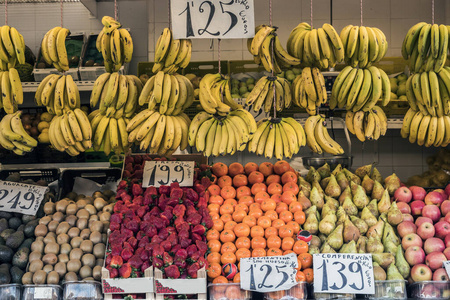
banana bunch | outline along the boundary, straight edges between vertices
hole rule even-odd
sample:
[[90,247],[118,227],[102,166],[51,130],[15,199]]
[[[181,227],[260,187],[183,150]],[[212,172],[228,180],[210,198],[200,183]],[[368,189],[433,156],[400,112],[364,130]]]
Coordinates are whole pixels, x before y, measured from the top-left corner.
[[6,70],[9,68],[14,68],[18,64],[25,64],[25,45],[23,36],[18,32],[16,28],[5,25],[0,27],[0,70]]
[[420,111],[417,112],[410,108],[404,118],[401,130],[401,136],[404,138],[409,138],[410,143],[416,143],[421,146],[424,145],[428,147],[432,146],[437,147],[447,147],[450,142],[450,116],[446,116],[436,117],[438,116],[425,115]]
[[19,155],[23,155],[27,152],[31,152],[33,148],[37,146],[37,141],[30,136],[25,130],[22,123],[21,118],[21,110],[12,114],[8,114],[1,119],[0,126],[0,145],[4,148],[8,150],[12,150],[15,154]]
[[344,60],[344,47],[340,37],[332,25],[325,23],[321,28],[313,29],[307,22],[302,22],[293,29],[290,34],[287,41],[287,50],[289,54],[297,58],[302,62],[301,66],[312,67],[317,67],[321,69],[327,69],[336,65]]
[[133,75],[122,75],[117,72],[105,73],[98,77],[94,84],[90,99],[90,103],[91,107],[96,107],[99,102],[99,111],[109,117],[114,116],[117,120],[123,116],[130,118],[135,112],[138,107],[138,99],[143,88],[142,83],[139,78]]
[[109,117],[99,111],[101,110],[96,110],[89,113],[88,120],[92,129],[92,146],[95,151],[102,149],[107,156],[113,151],[117,154],[123,153],[127,153],[130,145],[128,139],[127,125],[131,119],[124,117],[116,118],[113,116]]
[[342,29],[340,36],[345,52],[345,59],[347,64],[355,67],[366,68],[379,61],[384,57],[388,49],[388,45],[386,37],[382,31],[375,27],[370,27],[348,25]]
[[292,100],[291,85],[287,79],[281,77],[275,76],[262,76],[257,82],[252,90],[247,97],[246,102],[247,106],[253,105],[253,111],[258,112],[263,106],[264,112],[270,112],[274,105],[277,111],[281,111],[285,108],[291,107]]
[[[182,113],[176,116],[172,115],[167,115],[161,114],[155,110],[145,109],[139,113],[132,119],[128,123],[125,130],[129,133],[128,138],[128,143],[140,142],[140,149],[143,151],[147,151],[152,154],[165,155],[169,156],[179,148],[182,150],[186,149],[188,145],[188,135],[190,120],[186,114]],[[111,141],[113,141],[113,137],[111,135]]]
[[327,102],[327,93],[325,85],[325,81],[323,76],[319,69],[314,67],[312,68],[306,67],[302,69],[302,73],[295,78],[292,85],[293,102],[298,106],[305,109],[311,115],[317,115],[317,107],[318,107]]
[[423,71],[423,70],[428,72],[432,70],[437,73],[444,67],[447,58],[447,54],[449,46],[449,38],[450,26],[433,24],[433,25],[423,22],[419,22],[410,28],[403,42],[401,50],[403,58],[407,61],[409,58],[409,67],[411,71],[417,73]]
[[306,133],[306,145],[314,152],[318,154],[322,154],[324,152],[334,155],[342,155],[344,152],[343,148],[335,141],[331,137],[329,134],[326,126],[325,117],[321,115],[314,115],[316,116],[311,116],[306,120],[304,128]]
[[206,74],[201,80],[199,84],[199,97],[200,103],[202,107],[207,113],[212,114],[217,114],[221,116],[226,116],[231,110],[235,110],[241,108],[233,99],[231,95],[231,84],[229,78],[224,78],[219,72],[214,74]]
[[50,142],[55,149],[61,152],[65,152],[72,156],[78,155],[91,147],[92,129],[88,117],[85,112],[78,108],[73,109],[75,110],[67,110],[62,114],[54,117],[50,123],[49,130],[49,138]]
[[378,100],[382,100],[382,105],[385,106],[389,103],[391,92],[390,82],[387,75],[383,70],[373,66],[364,69],[354,68],[350,66],[347,66],[340,72],[333,85],[330,101],[330,108],[334,109],[336,106],[340,108],[346,107],[346,110],[355,112],[361,110],[366,112],[374,107]]
[[379,106],[374,106],[373,108],[366,112],[360,110],[356,112],[348,111],[345,118],[346,125],[348,129],[352,134],[356,135],[358,139],[362,142],[366,140],[378,140],[380,136],[384,136],[387,130],[387,118],[383,110]]
[[41,43],[41,54],[47,64],[52,65],[60,72],[69,71],[69,60],[65,43],[66,38],[70,33],[69,29],[57,26],[49,30],[44,36]]
[[122,28],[120,23],[113,18],[105,15],[102,19],[102,23],[104,26],[102,30],[99,34],[96,41],[96,47],[98,51],[102,53],[103,58],[106,71],[111,73],[114,72],[118,72],[124,63],[128,63],[131,61],[133,52],[133,42],[130,34],[127,29]]
[[18,105],[23,103],[23,93],[22,84],[18,72],[15,68],[10,68],[9,71],[0,71],[0,92],[2,96],[2,101],[0,101],[0,108],[4,107],[4,109],[7,114],[11,114],[17,111]]
[[192,49],[192,45],[191,40],[187,39],[173,39],[172,31],[168,28],[164,28],[163,32],[158,39],[155,48],[155,56],[154,61],[155,63],[151,72],[156,73],[162,71],[165,73],[172,74],[176,72],[179,68],[186,68],[191,60]]
[[143,88],[139,98],[139,105],[142,106],[147,103],[150,110],[158,110],[160,114],[171,115],[178,115],[190,106],[194,100],[194,88],[190,80],[188,80],[185,76],[177,74],[172,75],[160,71],[148,80]]
[[441,117],[445,115],[450,115],[450,67],[444,67],[437,73],[433,71],[418,73],[411,75],[406,82],[406,94],[409,105],[415,111],[421,111],[423,115],[428,115]]
[[257,128],[256,122],[251,114],[247,111],[243,109],[232,110],[226,117],[217,117],[206,112],[201,112],[196,115],[189,127],[188,139],[189,146],[194,146],[207,157],[211,156],[216,156],[229,154],[232,155],[238,151],[243,151],[251,139]]
[[46,106],[48,112],[60,116],[65,112],[76,108],[80,108],[80,96],[78,88],[71,75],[64,75],[50,74],[40,83],[35,94],[35,103],[40,106]]
[[301,146],[305,146],[307,142],[305,132],[302,126],[294,119],[290,117],[286,118],[273,118],[260,121],[251,141],[248,144],[248,150],[259,155],[263,155],[269,159],[274,156],[280,160],[284,157],[289,158],[298,153]]
[[273,72],[277,74],[282,72],[281,68],[288,68],[299,65],[301,60],[289,54],[282,46],[278,36],[275,32],[277,28],[266,25],[261,25],[256,27],[255,32],[256,32],[254,37],[247,40],[247,47],[249,51],[253,56],[255,63],[263,66],[267,72]]

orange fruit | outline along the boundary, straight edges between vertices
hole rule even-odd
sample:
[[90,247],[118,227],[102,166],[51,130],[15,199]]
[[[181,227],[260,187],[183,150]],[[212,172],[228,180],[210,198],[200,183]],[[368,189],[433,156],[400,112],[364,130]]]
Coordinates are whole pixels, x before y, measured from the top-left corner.
[[251,234],[250,234],[252,238],[259,237],[264,237],[264,228],[258,225],[251,227]]
[[221,232],[224,228],[224,222],[220,219],[216,219],[214,220],[213,221],[213,229],[215,229],[219,232]]
[[209,229],[207,232],[206,238],[208,241],[213,240],[219,240],[220,234],[218,230],[214,229]]
[[288,205],[290,205],[292,201],[297,201],[297,196],[291,191],[285,191],[281,196],[281,201],[287,204]]
[[220,207],[219,211],[221,215],[228,214],[232,214],[234,211],[234,206],[230,204],[224,204]]
[[277,204],[281,202],[281,194],[273,194],[272,196],[271,194],[271,199],[273,199]]
[[240,200],[242,197],[247,196],[251,196],[251,189],[247,186],[236,186],[235,184],[236,190],[236,198]]
[[231,186],[224,186],[221,190],[221,194],[220,194],[224,199],[228,199],[233,198],[233,200],[236,196],[236,191],[234,187],[230,185]]
[[287,182],[287,183],[283,185],[282,191],[284,192],[287,191],[291,191],[296,195],[298,195],[299,191],[299,186],[294,182]]
[[283,226],[285,226],[286,225],[284,221],[280,219],[276,219],[278,220],[274,220],[272,223],[272,227],[276,228],[278,230]]
[[240,272],[238,272],[233,278],[233,283],[240,283]]
[[219,214],[214,212],[215,213],[209,212],[210,216],[213,221],[219,219],[220,219],[220,215]]
[[272,221],[273,221],[277,219],[278,219],[278,213],[277,215],[276,211],[273,210],[269,210],[265,212],[264,216],[270,217],[268,218]]
[[212,283],[215,284],[221,284],[228,283],[228,279],[225,277],[221,275],[221,276],[216,277],[213,281]]
[[265,212],[272,210],[274,211],[276,207],[276,202],[273,200],[269,198],[264,200],[263,201],[261,204],[261,209]]
[[240,187],[247,186],[248,182],[247,176],[243,174],[239,174],[235,176],[234,175],[232,182],[234,187]]
[[251,162],[247,163],[244,167],[244,170],[247,175],[248,175],[252,172],[254,171],[258,171],[259,168],[257,164],[253,162]]
[[270,227],[265,229],[265,235],[264,235],[267,240],[270,236],[274,236],[273,235],[278,237],[278,231],[277,229],[273,227]]
[[232,285],[232,286],[227,287],[225,294],[225,297],[229,299],[240,299],[242,298],[241,291],[239,286]]
[[227,242],[223,244],[222,243],[221,249],[220,251],[222,255],[226,252],[234,252],[232,253],[236,252],[237,249],[234,243],[232,242]]
[[273,174],[273,164],[270,162],[264,162],[259,165],[259,171],[266,177],[267,177],[272,174]]
[[223,204],[226,205],[230,205],[234,206],[238,204],[237,200],[233,198],[227,198],[229,199],[225,199]]
[[218,195],[212,195],[211,197],[210,195],[209,202],[211,204],[215,204],[219,205],[219,206],[223,204],[224,200],[222,196]]
[[269,185],[268,184],[267,191],[270,195],[278,194],[282,194],[283,192],[283,186],[281,184],[277,183],[274,182]]
[[305,269],[307,268],[311,268],[313,264],[313,258],[311,254],[307,253],[302,253],[298,255],[298,260],[300,260],[303,268]]
[[252,195],[255,195],[261,192],[265,192],[267,191],[267,187],[266,184],[262,183],[256,183],[252,185],[251,189]]
[[221,261],[222,265],[224,265],[228,263],[232,263],[232,264],[236,263],[237,257],[236,259],[236,255],[232,252],[224,252],[221,257]]
[[247,214],[250,216],[252,216],[257,219],[261,217],[263,214],[262,210],[260,209],[254,208],[256,209],[250,209],[249,213]]
[[244,196],[240,197],[238,202],[240,205],[240,203],[244,204],[250,208],[250,205],[255,202],[254,201],[253,197],[249,196]]
[[291,237],[286,237],[282,239],[281,248],[283,250],[292,250],[293,246],[294,246],[295,240]]
[[272,235],[267,238],[267,247],[270,248],[280,248],[282,244],[282,242],[281,238],[275,235]]
[[236,225],[233,230],[237,238],[238,237],[248,237],[250,234],[250,228],[247,224],[241,223],[240,223]]
[[251,227],[255,226],[257,222],[256,218],[250,215],[247,215],[242,221],[243,224],[247,224],[250,228]]
[[256,236],[251,239],[251,247],[252,249],[259,248],[266,248],[267,243],[265,238],[264,237]]
[[309,283],[313,283],[314,279],[313,269],[311,268],[307,268],[303,270],[304,275],[305,273],[306,281]]
[[251,251],[249,249],[245,248],[241,248],[237,250],[235,254],[238,262],[242,258],[247,258],[251,257]]
[[239,174],[243,174],[245,173],[244,168],[241,163],[235,162],[233,163],[231,163],[228,168],[228,174],[232,177],[233,177]]
[[228,229],[224,229],[220,234],[220,241],[224,243],[227,242],[234,242],[236,238],[235,234],[234,234],[233,230]]
[[306,277],[304,273],[301,271],[297,271],[296,278],[297,282],[304,282],[306,281]]
[[236,221],[238,223],[242,221],[247,214],[244,210],[235,210],[237,211],[233,212],[232,216],[234,221]]
[[219,213],[220,209],[220,205],[215,203],[211,204],[208,205],[208,210],[210,214],[213,213]]
[[281,249],[277,248],[269,248],[267,251],[267,256],[281,256],[283,252],[282,251]]
[[283,173],[281,177],[281,181],[283,185],[289,182],[297,183],[298,180],[297,175],[297,174],[291,171],[286,171],[288,172]]
[[296,211],[294,214],[294,218],[295,222],[296,222],[300,225],[303,225],[304,224],[306,220],[306,216],[304,212],[302,211]]
[[238,203],[235,207],[235,211],[237,211],[242,210],[246,212],[246,214],[247,214],[249,210],[248,206],[242,203]]
[[290,166],[289,163],[283,160],[280,160],[275,163],[273,167],[275,175],[276,174],[281,175],[290,170]]
[[230,214],[223,214],[220,218],[224,223],[225,225],[228,222],[233,220],[232,217],[232,215]]
[[222,270],[221,265],[218,263],[211,263],[208,268],[207,270],[207,274],[209,278],[213,278],[213,279],[218,277],[221,276]]
[[211,168],[212,171],[215,176],[220,177],[228,174],[228,168],[224,163],[218,162],[214,164],[213,164]]
[[235,242],[237,249],[243,248],[250,249],[251,245],[251,240],[247,237],[238,237]]
[[221,254],[218,252],[212,252],[210,253],[209,253],[207,257],[207,261],[211,264],[212,263],[220,263]]
[[255,202],[249,205],[249,209],[250,211],[254,209],[261,209],[260,203],[257,203]]
[[231,176],[225,175],[220,177],[217,180],[217,185],[221,188],[222,188],[226,186],[231,186],[233,183]]
[[215,184],[210,185],[207,189],[208,192],[209,190],[210,195],[219,195],[220,193],[221,188],[217,185]]
[[288,255],[286,254],[294,253],[295,255],[295,252],[291,250],[284,250],[283,253],[283,255]]
[[248,176],[248,182],[253,185],[253,184],[258,183],[263,183],[264,181],[264,176],[261,172],[257,171],[252,171]]
[[289,204],[289,211],[292,213],[294,213],[298,211],[302,211],[302,207],[301,203],[298,202],[298,201],[294,201]]
[[293,221],[291,221],[285,224],[289,226],[293,229],[294,234],[297,234],[300,230],[300,226],[297,222]]
[[208,242],[208,247],[209,247],[211,252],[220,252],[222,244],[221,243],[219,240],[211,240],[209,241]]
[[262,257],[266,256],[266,252],[264,248],[254,248],[256,249],[252,249],[252,257]]
[[224,225],[224,230],[233,230],[234,232],[234,227],[238,224],[235,221],[231,220],[227,222]]
[[281,226],[278,230],[279,231],[279,235],[281,238],[292,237],[293,235],[293,231],[292,227],[291,227],[287,225],[283,225],[285,226]]
[[292,212],[288,211],[284,211],[279,214],[279,218],[285,222],[286,223],[287,223],[293,220],[293,216]]
[[273,183],[277,183],[280,184],[281,182],[281,178],[280,176],[276,174],[271,174],[273,175],[269,175],[266,179],[266,184],[269,185]]
[[287,204],[283,202],[278,202],[280,203],[277,203],[275,211],[279,214],[283,211],[287,211],[288,210],[288,206]]
[[258,218],[257,223],[260,226],[265,229],[266,228],[270,227],[272,222],[270,218],[265,216],[262,216]]
[[278,300],[282,299],[286,294],[286,291],[282,290],[280,291],[270,292],[268,293],[268,297],[269,299]]
[[254,196],[254,201],[257,203],[261,204],[264,200],[269,199],[270,199],[270,195],[267,193],[263,191],[261,191],[257,193]]

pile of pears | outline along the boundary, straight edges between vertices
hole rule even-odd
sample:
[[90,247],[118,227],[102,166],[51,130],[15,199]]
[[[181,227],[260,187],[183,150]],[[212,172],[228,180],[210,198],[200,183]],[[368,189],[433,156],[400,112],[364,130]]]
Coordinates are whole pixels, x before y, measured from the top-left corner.
[[328,253],[372,253],[375,280],[404,280],[409,276],[410,268],[405,258],[400,239],[396,232],[396,228],[403,220],[403,216],[395,201],[391,203],[391,197],[400,185],[400,181],[395,173],[384,179],[376,168],[371,165],[366,165],[359,168],[353,173],[339,164],[332,172],[330,165],[326,164],[316,170],[312,166],[305,178],[299,177],[301,189],[298,198],[304,209],[306,216],[306,221],[301,228],[309,231],[313,236],[309,250],[309,254]]

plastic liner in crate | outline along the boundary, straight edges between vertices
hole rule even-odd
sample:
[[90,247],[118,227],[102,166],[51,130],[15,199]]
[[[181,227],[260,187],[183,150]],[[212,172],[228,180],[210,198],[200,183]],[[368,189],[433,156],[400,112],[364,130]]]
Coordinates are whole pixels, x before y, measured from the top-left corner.
[[450,299],[450,281],[424,281],[420,282],[416,282],[408,286],[408,292],[409,298],[422,300],[422,299],[445,300]]
[[375,281],[375,294],[371,295],[364,295],[364,299],[376,300],[387,299],[398,300],[402,300],[407,299],[406,281],[402,280],[386,280],[384,281]]
[[227,300],[231,299],[242,300],[248,300],[252,299],[252,291],[242,290],[240,287],[240,283],[227,283],[223,284],[208,284],[208,300]]
[[102,300],[103,298],[102,290],[100,282],[90,281],[75,281],[73,282],[65,282],[63,285],[64,290],[63,295],[63,300],[76,300],[80,299],[87,300]]
[[356,299],[356,295],[352,294],[346,294],[326,293],[314,293],[314,286],[315,285],[311,284],[308,286],[309,294],[309,299],[324,300],[329,300],[333,299],[340,300],[351,300]]
[[22,285],[20,284],[3,284],[5,285],[0,285],[0,299],[9,300],[20,300],[22,296]]
[[264,299],[269,300],[281,299],[286,300],[306,300],[308,297],[308,292],[307,283],[305,282],[299,282],[294,286],[288,290],[284,290],[272,292],[264,293]]
[[45,285],[23,285],[23,291],[22,300],[40,300],[44,299],[49,300],[63,300],[63,290],[61,286],[57,285],[51,285],[47,284]]

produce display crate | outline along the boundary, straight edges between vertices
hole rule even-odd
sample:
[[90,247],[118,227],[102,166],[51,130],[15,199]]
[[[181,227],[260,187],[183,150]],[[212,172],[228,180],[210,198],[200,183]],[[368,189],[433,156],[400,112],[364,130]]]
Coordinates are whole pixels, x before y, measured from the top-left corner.
[[0,180],[6,180],[7,177],[15,173],[19,173],[21,181],[22,180],[32,179],[33,181],[44,180],[48,183],[51,183],[59,179],[59,170],[55,168],[51,168],[47,169],[24,169],[0,170]]
[[407,61],[402,58],[404,57],[384,57],[378,62],[374,64],[373,65],[385,71],[388,75],[397,73],[404,72],[406,67],[407,67]]
[[272,300],[286,298],[293,300],[306,300],[308,297],[308,292],[307,283],[305,282],[297,282],[299,283],[288,290],[285,290],[268,293],[264,293],[264,299],[268,300]]
[[197,279],[163,279],[163,274],[161,270],[157,269],[154,270],[154,282],[155,286],[154,288],[156,296],[155,299],[158,300],[165,300],[164,295],[169,295],[174,294],[178,295],[182,294],[186,295],[187,294],[191,295],[195,294],[197,295],[195,299],[202,300],[207,300],[207,285],[206,272],[205,267],[197,271]]
[[332,299],[341,300],[351,300],[356,299],[356,295],[352,294],[346,294],[326,293],[314,293],[314,284],[309,284],[308,286],[309,294],[309,298],[307,299],[326,300]]
[[253,293],[250,291],[240,289],[240,283],[227,283],[225,284],[208,284],[208,300],[212,300],[233,299],[248,300],[252,299]]
[[22,285],[20,284],[2,284],[4,285],[0,285],[0,299],[16,299],[18,300],[22,298]]
[[256,64],[253,60],[229,60],[228,62],[228,66],[229,74],[231,75],[240,73],[257,72],[264,72],[265,70],[263,66],[261,65]]
[[407,299],[406,281],[402,280],[388,280],[380,281],[376,280],[375,283],[375,294],[371,295],[364,295],[365,299],[375,300],[384,299],[402,300]]
[[416,282],[408,286],[408,290],[409,298],[422,300],[427,299],[441,300],[450,299],[450,281],[424,281],[420,282]]
[[152,67],[153,69],[154,62],[139,62],[138,65],[138,72],[137,76],[140,77],[140,76],[145,74],[149,76],[150,77],[154,75],[153,71],[152,73]]
[[68,300],[75,300],[79,299],[90,300],[102,300],[103,298],[101,284],[100,282],[92,281],[74,281],[72,282],[65,282],[63,285],[63,299]]
[[102,268],[102,288],[104,295],[104,299],[107,300],[113,299],[113,295],[122,294],[145,294],[145,300],[151,300],[155,299],[154,292],[154,288],[153,267],[148,267],[144,272],[145,277],[135,278],[117,278],[111,279],[109,272],[106,268]]
[[50,300],[63,300],[63,291],[62,287],[58,285],[53,285],[47,284],[45,285],[23,285],[23,291],[22,300],[39,300],[43,299]]
[[38,160],[38,151],[36,151],[36,147],[33,151],[25,153],[24,155],[20,156],[9,150],[3,149],[4,148],[0,149],[0,161],[3,165],[14,164],[29,164],[36,163]]
[[[201,77],[205,75],[210,73],[214,74],[219,72],[219,65],[218,61],[203,61],[201,62],[190,62],[188,66],[184,69],[182,69],[182,73],[183,75],[191,73]],[[229,74],[228,67],[228,62],[226,61],[221,61],[221,73],[225,75]]]

